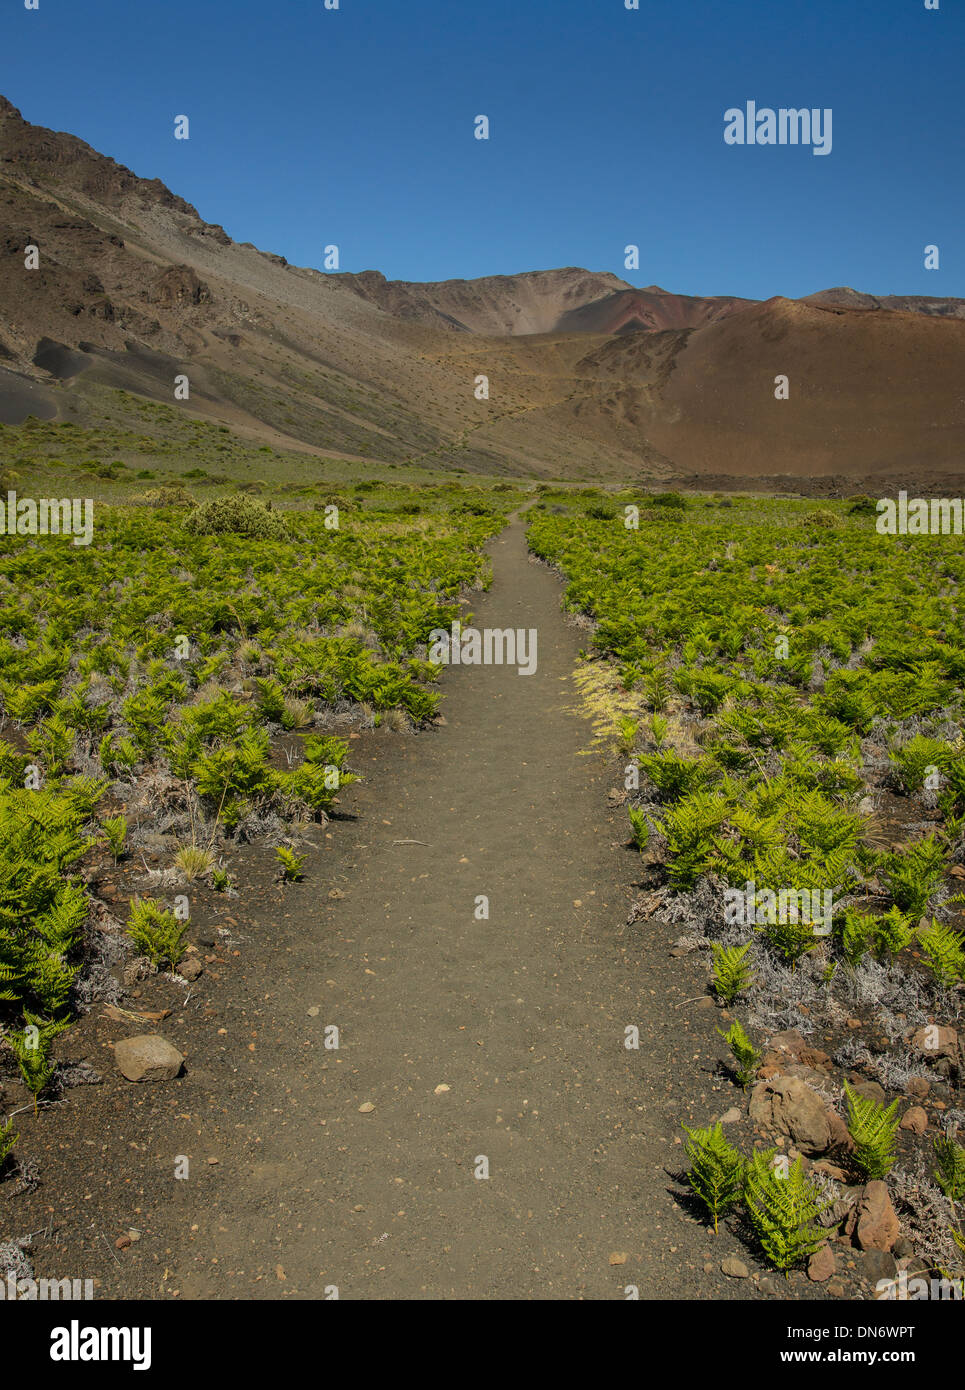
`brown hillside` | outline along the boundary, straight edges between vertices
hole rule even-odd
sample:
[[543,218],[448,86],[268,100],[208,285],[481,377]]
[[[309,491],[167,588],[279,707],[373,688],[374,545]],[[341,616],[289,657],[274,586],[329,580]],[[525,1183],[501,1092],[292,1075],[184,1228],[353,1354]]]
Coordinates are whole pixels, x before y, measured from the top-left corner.
[[[951,478],[961,488],[965,419],[960,383],[965,377],[965,305],[962,301],[870,296],[837,288],[800,301],[681,296],[651,286],[639,291],[613,275],[572,268],[427,284],[388,281],[376,272],[330,276],[236,242],[157,180],[144,180],[74,137],[31,126],[0,97],[0,422],[17,423],[29,413],[51,417],[106,385],[172,403],[175,375],[188,373],[192,392],[184,411],[216,419],[255,439],[374,462],[420,461],[431,467],[554,478],[693,482],[711,486],[777,486],[824,493],[895,480],[913,487]],[[774,377],[790,377],[790,400],[774,400]],[[490,400],[476,400],[473,387],[480,373],[490,379]],[[40,247],[40,269],[24,270],[25,246]]]

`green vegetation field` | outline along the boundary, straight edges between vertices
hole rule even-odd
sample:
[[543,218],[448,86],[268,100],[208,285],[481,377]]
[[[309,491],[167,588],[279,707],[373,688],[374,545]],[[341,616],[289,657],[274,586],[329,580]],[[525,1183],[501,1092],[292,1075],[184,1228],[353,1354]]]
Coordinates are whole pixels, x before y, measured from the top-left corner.
[[[354,778],[346,763],[349,744],[332,731],[339,718],[404,728],[432,720],[439,698],[434,687],[441,669],[425,659],[428,634],[466,614],[467,595],[490,582],[483,542],[498,529],[517,495],[509,488],[490,493],[444,484],[417,492],[366,483],[340,491],[331,488],[307,511],[264,504],[239,491],[196,504],[179,486],[149,489],[136,505],[96,507],[94,544],[82,548],[61,537],[0,537],[0,1013],[30,1089],[39,1094],[50,1079],[49,1043],[70,1017],[92,938],[91,906],[82,871],[99,854],[121,859],[157,830],[174,831],[180,844],[173,869],[225,892],[231,885],[221,857],[229,845],[257,838],[277,846],[285,873],[298,874],[291,832],[332,810],[341,787]],[[128,930],[138,949],[157,964],[178,965],[185,929],[148,898],[132,907]],[[297,764],[275,757],[274,740],[285,731],[304,734]]]
[[[669,920],[681,922],[684,945],[708,951],[718,998],[736,1013],[726,1036],[742,1086],[758,1076],[761,1039],[781,1029],[820,1035],[827,1082],[837,1069],[878,1089],[848,1095],[852,1171],[864,1178],[884,1178],[894,1168],[899,1105],[884,1106],[885,1092],[898,1096],[959,1072],[951,1057],[965,976],[962,912],[965,847],[965,644],[961,597],[965,558],[957,538],[878,536],[873,505],[865,499],[818,508],[798,502],[634,496],[575,498],[545,491],[528,528],[531,549],[565,576],[564,608],[591,620],[592,638],[582,682],[626,758],[629,826]],[[741,1203],[771,1262],[784,1269],[814,1252],[825,1238],[817,1216],[841,1197],[837,1184],[806,1183],[800,1167],[778,1175],[757,1155],[749,1165],[716,1127],[689,1134],[690,1186],[713,1214]],[[937,1265],[960,1264],[965,1152],[952,1136],[965,1114],[953,1107],[930,1155],[908,1154],[891,1181],[907,1220],[927,1229]],[[826,919],[779,907],[832,902]]]
[[[23,495],[83,487],[83,495],[119,503],[150,487],[180,483],[208,496],[242,489],[309,505],[333,486],[350,486],[362,479],[384,485],[389,490],[412,485],[434,487],[440,479],[466,477],[465,458],[458,448],[435,450],[429,462],[382,460],[279,447],[240,437],[226,424],[185,414],[183,408],[81,380],[63,395],[61,420],[44,421],[31,417],[19,426],[0,425],[0,466],[3,486],[15,485]],[[490,486],[500,480],[479,478],[481,486]]]
[[[247,843],[274,851],[281,878],[299,878],[306,830],[335,811],[341,789],[356,779],[347,731],[384,724],[399,731],[426,727],[437,715],[439,667],[427,660],[430,632],[471,618],[471,595],[491,581],[484,545],[526,501],[530,549],[564,577],[563,608],[588,634],[575,682],[604,745],[620,755],[630,840],[640,852],[643,894],[629,918],[678,924],[681,951],[702,951],[725,1020],[731,1082],[759,1089],[780,1064],[773,1038],[791,1039],[797,1072],[831,1107],[846,1097],[833,1163],[802,1165],[827,1150],[790,1143],[783,1170],[772,1147],[743,1154],[717,1124],[687,1129],[687,1186],[712,1223],[736,1211],[770,1265],[785,1272],[816,1254],[859,1185],[880,1178],[934,1271],[961,1273],[965,1151],[957,1140],[957,1032],[965,981],[965,701],[964,556],[956,537],[880,537],[869,499],[835,503],[657,494],[514,486],[321,477],[276,477],[266,497],[247,477],[251,448],[186,421],[199,467],[185,471],[185,440],[168,450],[155,406],[147,408],[164,468],[102,463],[108,435],[34,422],[2,436],[5,483],[20,490],[38,467],[49,482],[38,495],[95,495],[94,544],[76,547],[63,537],[0,537],[0,1027],[33,1097],[52,1094],[54,1039],[95,996],[90,974],[116,933],[154,969],[176,971],[186,955],[186,925],[158,899],[135,896],[109,934],[96,929],[105,904],[89,892],[91,876],[151,847],[168,861],[136,881],[233,893],[229,857]],[[946,1116],[942,1133],[899,1134],[899,1101],[932,1089]],[[155,449],[150,434],[128,438],[128,459],[139,463]],[[0,1165],[15,1142],[11,1124],[0,1128]],[[206,450],[225,454],[227,472],[217,473]]]

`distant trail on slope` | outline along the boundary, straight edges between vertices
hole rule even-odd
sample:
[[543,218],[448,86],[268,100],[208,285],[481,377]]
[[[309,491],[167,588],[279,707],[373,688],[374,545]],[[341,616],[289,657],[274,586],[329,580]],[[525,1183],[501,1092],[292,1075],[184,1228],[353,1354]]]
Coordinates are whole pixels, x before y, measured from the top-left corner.
[[[703,1264],[711,1237],[673,1204],[668,1173],[683,1156],[673,1141],[697,1088],[696,1040],[675,1006],[694,994],[694,974],[667,958],[666,943],[643,944],[622,932],[637,862],[623,847],[626,815],[604,810],[613,775],[598,757],[579,756],[589,740],[570,679],[582,638],[561,616],[559,580],[528,556],[522,520],[516,519],[491,544],[493,588],[474,605],[473,627],[537,629],[538,670],[527,676],[497,665],[450,668],[443,676],[445,726],[423,735],[353,742],[353,759],[367,779],[344,796],[359,819],[331,826],[333,848],[309,858],[305,888],[282,927],[273,963],[247,976],[249,1017],[260,1011],[257,1063],[225,1099],[218,1205],[190,1213],[199,1233],[167,1257],[181,1298],[324,1298],[333,1286],[348,1299],[623,1299],[634,1285],[642,1298],[709,1296]],[[324,1049],[323,1028],[339,1027],[339,1050]],[[640,1027],[639,1051],[623,1046],[626,1026]],[[489,897],[489,920],[475,920],[477,895]],[[481,1155],[489,1161],[489,1179],[475,1177]],[[723,1296],[746,1297],[730,1280]],[[707,1120],[707,1096],[695,1118]]]

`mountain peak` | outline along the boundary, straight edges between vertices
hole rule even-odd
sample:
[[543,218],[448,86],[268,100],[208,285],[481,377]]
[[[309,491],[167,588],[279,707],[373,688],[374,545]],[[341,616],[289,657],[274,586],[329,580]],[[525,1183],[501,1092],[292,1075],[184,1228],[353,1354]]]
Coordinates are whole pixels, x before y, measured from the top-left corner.
[[520,336],[553,332],[569,313],[632,288],[610,271],[598,272],[572,266],[542,270],[433,282],[390,281],[376,272],[344,273],[329,277],[385,312],[410,321],[420,321],[452,331],[479,333],[488,336]]

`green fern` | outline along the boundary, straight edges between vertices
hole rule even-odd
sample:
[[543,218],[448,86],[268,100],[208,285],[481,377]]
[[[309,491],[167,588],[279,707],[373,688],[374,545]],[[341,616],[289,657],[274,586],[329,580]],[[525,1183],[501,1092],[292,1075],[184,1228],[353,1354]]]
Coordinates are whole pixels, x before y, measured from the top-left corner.
[[727,807],[723,798],[706,792],[696,792],[666,811],[663,828],[668,847],[668,877],[673,888],[686,891],[693,887],[700,875],[711,867],[714,857],[714,834],[726,819]]
[[58,790],[67,800],[76,812],[82,822],[90,819],[98,802],[105,793],[108,786],[107,780],[84,775],[72,778],[59,784]]
[[712,770],[706,760],[686,758],[671,750],[643,755],[640,759],[641,768],[651,781],[662,801],[673,802],[700,789],[707,782]]
[[739,1021],[735,1019],[727,1033],[718,1028],[718,1033],[727,1043],[735,1062],[735,1074],[740,1085],[745,1088],[754,1077],[761,1061],[761,1054],[754,1046]]
[[105,819],[101,824],[101,830],[116,865],[123,853],[128,829],[127,821],[123,815]]
[[899,1107],[901,1101],[895,1100],[887,1109],[871,1099],[854,1092],[846,1080],[844,1086],[848,1110],[848,1128],[854,1143],[852,1158],[855,1165],[868,1179],[884,1179],[895,1163],[895,1144],[900,1121]]
[[910,945],[916,933],[909,918],[897,906],[893,906],[884,916],[875,919],[874,946],[876,956],[881,959],[896,955]]
[[164,909],[153,899],[131,899],[127,931],[139,953],[147,956],[157,968],[167,964],[175,968],[184,955],[187,924],[179,921],[172,912]]
[[49,790],[32,791],[12,789],[0,781],[0,998],[39,1010],[44,1017],[64,1013],[78,968],[74,961],[82,941],[89,903],[84,888],[66,877],[71,865],[84,853],[89,843],[80,833],[81,815],[69,798]]
[[632,754],[639,729],[639,721],[628,715],[624,714],[619,716],[617,720],[617,726],[619,738],[620,751],[625,756]]
[[750,949],[750,943],[737,947],[726,947],[718,943],[712,943],[715,992],[724,1003],[730,1004],[751,985],[753,978],[746,962],[746,957]]
[[821,943],[822,938],[816,935],[814,923],[788,920],[784,922],[777,921],[766,925],[764,931],[768,941],[786,961],[795,966],[802,956],[814,949]]
[[262,716],[265,720],[278,723],[282,721],[285,710],[285,694],[282,688],[276,680],[270,678],[266,679],[259,678],[255,681],[259,691],[257,706]]
[[13,1132],[12,1118],[0,1126],[0,1171],[19,1139],[19,1134]]
[[965,1202],[965,1148],[950,1138],[940,1135],[935,1138],[934,1149],[938,1166],[934,1175],[936,1181],[949,1200],[954,1203]]
[[874,936],[874,917],[850,907],[845,910],[841,934],[841,946],[848,964],[855,968],[870,949]]
[[918,940],[936,980],[946,988],[952,988],[957,982],[965,977],[965,953],[962,936],[954,931],[947,923],[940,922],[933,918],[931,927],[920,931]]
[[848,963],[853,966],[857,966],[870,949],[879,960],[897,955],[911,943],[916,934],[909,917],[894,905],[884,916],[874,916],[852,908],[846,908],[841,933],[841,946]]
[[664,673],[660,670],[655,670],[647,679],[645,683],[646,698],[649,706],[654,712],[663,713],[668,707],[670,696],[670,689]]
[[631,826],[632,838],[637,848],[641,853],[646,849],[650,836],[650,827],[644,812],[641,808],[628,806],[628,814]]
[[688,1137],[684,1152],[692,1165],[685,1179],[693,1192],[706,1207],[713,1220],[715,1232],[718,1232],[718,1218],[740,1200],[744,1181],[744,1160],[724,1137],[722,1127],[719,1121],[712,1128],[692,1129],[682,1126]]
[[57,715],[52,715],[41,723],[27,735],[27,745],[33,755],[42,760],[49,778],[55,778],[61,775],[73,750],[76,737],[76,731],[67,725],[64,720]]
[[24,1084],[34,1097],[34,1110],[36,1115],[38,1099],[54,1075],[57,1066],[50,1057],[50,1050],[54,1038],[70,1025],[65,1021],[46,1020],[25,1011],[25,1027],[7,1034],[7,1039],[14,1053]]
[[652,713],[649,723],[651,734],[655,744],[658,748],[663,744],[666,739],[668,731],[668,720],[659,713]]
[[211,875],[212,885],[216,892],[226,892],[230,890],[232,886],[230,877],[227,868],[219,866],[214,868]]
[[299,881],[303,876],[302,870],[305,856],[300,856],[284,846],[280,846],[276,849],[275,853],[281,867],[282,878],[287,881]]
[[931,897],[941,882],[945,865],[945,852],[936,838],[932,835],[883,857],[881,877],[898,906],[913,918],[919,918],[925,912]]
[[785,1274],[815,1253],[827,1239],[827,1232],[816,1223],[826,1206],[804,1172],[800,1156],[784,1170],[773,1165],[777,1151],[773,1149],[765,1152],[755,1152],[747,1168],[744,1189],[744,1203],[764,1255],[774,1268]]
[[892,750],[891,759],[894,779],[903,792],[909,795],[922,789],[930,766],[942,771],[949,759],[950,751],[948,744],[916,734],[903,748]]

